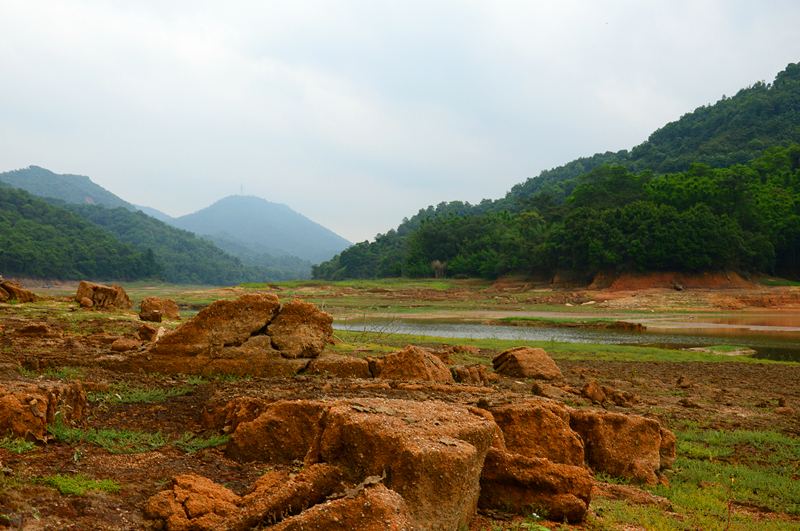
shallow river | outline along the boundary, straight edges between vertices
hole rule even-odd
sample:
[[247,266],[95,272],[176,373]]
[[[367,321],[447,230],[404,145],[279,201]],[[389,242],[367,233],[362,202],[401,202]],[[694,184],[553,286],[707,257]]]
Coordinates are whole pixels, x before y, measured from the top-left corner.
[[756,351],[755,357],[787,361],[800,361],[800,316],[780,316],[772,318],[768,316],[721,316],[698,318],[686,322],[661,318],[628,320],[646,325],[647,329],[643,331],[497,326],[468,321],[428,319],[381,319],[342,321],[334,323],[334,329],[358,331],[364,330],[438,337],[476,339],[503,339],[521,341],[547,341],[610,344],[650,346],[675,349],[719,345],[726,345],[748,347]]

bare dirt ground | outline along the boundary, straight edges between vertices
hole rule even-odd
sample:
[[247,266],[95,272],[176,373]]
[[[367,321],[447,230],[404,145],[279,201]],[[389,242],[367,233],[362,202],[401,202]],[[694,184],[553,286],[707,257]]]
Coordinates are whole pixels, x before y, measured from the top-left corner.
[[[160,433],[173,443],[190,433],[199,438],[218,435],[202,428],[201,414],[209,400],[245,396],[279,399],[335,397],[380,397],[419,400],[436,399],[451,403],[475,405],[480,398],[507,403],[535,392],[578,406],[590,404],[578,391],[590,380],[636,396],[636,403],[627,408],[605,403],[606,409],[656,418],[667,428],[693,423],[699,427],[718,429],[770,429],[800,437],[800,366],[793,364],[621,362],[554,359],[566,378],[556,386],[541,386],[529,381],[501,378],[485,393],[473,394],[458,384],[446,391],[431,386],[415,391],[376,387],[367,381],[303,375],[287,378],[191,381],[186,377],[113,372],[103,367],[102,358],[110,354],[110,344],[115,338],[135,335],[141,323],[132,318],[136,312],[91,312],[91,318],[76,320],[64,318],[69,309],[27,310],[21,305],[0,304],[0,384],[76,379],[92,394],[88,415],[81,427]],[[68,443],[52,439],[37,442],[37,450],[19,455],[0,447],[0,529],[144,530],[152,527],[141,512],[144,502],[162,489],[174,475],[195,472],[242,495],[269,466],[262,463],[239,463],[226,458],[223,445],[191,453],[172,443],[141,453],[113,453],[86,442]],[[753,308],[800,308],[800,292],[795,288],[704,287],[699,290],[676,291],[667,287],[625,286],[619,290],[563,290],[534,291],[520,281],[500,283],[480,291],[467,287],[455,295],[432,291],[371,293],[385,297],[387,304],[446,299],[487,301],[486,308],[497,308],[497,304],[562,304],[594,300],[611,310],[636,308],[719,310],[725,305]],[[88,492],[83,495],[64,495],[39,480],[58,474],[115,480],[121,488],[119,493]],[[106,398],[126,387],[148,389],[188,389],[188,393],[153,403],[118,403]],[[470,526],[471,531],[511,528],[515,519],[495,519],[496,515],[478,515]],[[47,325],[47,335],[22,335],[20,330],[31,323]],[[480,355],[488,365],[498,352],[482,348]]]

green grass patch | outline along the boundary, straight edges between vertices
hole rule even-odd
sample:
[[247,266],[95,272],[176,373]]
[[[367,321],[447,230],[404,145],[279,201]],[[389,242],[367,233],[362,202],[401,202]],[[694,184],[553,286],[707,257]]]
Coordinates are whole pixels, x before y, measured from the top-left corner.
[[12,453],[21,454],[32,452],[38,450],[35,444],[27,441],[21,438],[15,437],[7,436],[0,440],[0,447],[1,447]]
[[787,279],[779,278],[761,278],[759,283],[769,286],[800,286],[800,282]]
[[112,453],[139,453],[156,449],[170,444],[169,439],[160,432],[152,433],[137,431],[101,429],[83,429],[65,426],[59,419],[47,430],[60,441],[75,444],[86,443],[101,447]]
[[50,378],[66,379],[71,380],[80,378],[85,374],[87,369],[84,367],[76,367],[64,366],[66,367],[50,368],[46,369],[42,374],[44,376]]
[[110,479],[100,480],[93,480],[80,473],[74,476],[67,476],[60,474],[55,475],[37,479],[36,482],[55,488],[63,495],[72,495],[81,496],[88,491],[113,493],[117,493],[122,489],[115,481]]
[[196,436],[190,434],[186,434],[173,444],[191,454],[196,452],[202,449],[220,446],[227,443],[230,439],[230,435],[213,435],[207,438],[196,437]]
[[107,404],[138,403],[155,403],[162,402],[170,398],[185,395],[190,393],[194,390],[195,386],[190,384],[185,386],[175,387],[167,390],[161,389],[151,389],[134,387],[124,384],[105,392],[95,392],[89,393],[89,399],[93,402],[102,401]]

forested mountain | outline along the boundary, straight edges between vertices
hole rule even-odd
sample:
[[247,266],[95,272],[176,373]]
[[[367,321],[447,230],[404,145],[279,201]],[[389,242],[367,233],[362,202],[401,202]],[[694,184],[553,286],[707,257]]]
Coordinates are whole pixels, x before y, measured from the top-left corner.
[[[800,275],[794,253],[797,246],[798,186],[795,180],[797,148],[785,149],[800,141],[800,64],[791,64],[770,84],[760,82],[712,105],[701,107],[653,133],[646,142],[628,151],[600,154],[577,160],[513,187],[503,199],[472,205],[460,202],[440,203],[404,220],[398,229],[377,235],[374,242],[357,244],[327,262],[314,267],[314,278],[363,278],[406,275],[432,276],[431,261],[448,261],[448,274],[473,275],[494,278],[505,273],[566,269],[588,272],[602,268],[663,269],[690,270],[731,267],[747,270],[776,271],[791,275]],[[668,199],[650,189],[674,185],[684,191],[683,200]],[[593,192],[607,194],[582,204],[589,186]],[[657,259],[651,254],[659,249],[663,256]],[[717,242],[724,244],[714,251]]]
[[117,280],[133,280],[161,275],[162,269],[151,249],[140,250],[132,245],[122,243],[77,215],[32,197],[28,192],[10,187],[0,186],[0,273],[6,276],[20,276],[37,278]]
[[99,205],[76,205],[49,198],[46,200],[71,211],[106,231],[122,242],[128,243],[141,248],[151,249],[159,263],[163,265],[162,277],[169,282],[183,284],[235,285],[244,282],[261,282],[308,278],[310,265],[301,263],[295,267],[284,268],[278,259],[271,266],[266,260],[260,265],[247,265],[210,242],[196,237],[193,233],[173,227],[140,211],[133,212],[123,208],[107,209]]
[[273,203],[254,196],[229,196],[200,211],[175,219],[171,223],[180,228],[191,231],[208,238],[222,246],[231,242],[246,246],[257,253],[284,254],[296,256],[302,259],[317,262],[329,259],[339,252],[351,245],[348,241],[322,226],[297,213],[286,205]]
[[28,168],[0,173],[0,181],[4,181],[13,187],[23,189],[36,196],[57,198],[73,204],[94,204],[103,205],[108,208],[123,207],[130,210],[135,210],[134,206],[96,184],[86,176],[65,174],[61,175],[37,166],[30,166]]

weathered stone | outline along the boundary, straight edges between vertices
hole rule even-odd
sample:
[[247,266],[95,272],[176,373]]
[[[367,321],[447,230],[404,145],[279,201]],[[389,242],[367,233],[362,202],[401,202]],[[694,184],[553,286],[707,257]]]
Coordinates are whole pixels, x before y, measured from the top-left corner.
[[508,453],[492,448],[487,454],[481,478],[480,506],[486,509],[511,510],[519,514],[526,514],[532,510],[551,520],[560,522],[566,519],[571,523],[578,523],[584,520],[591,498],[591,490],[594,482],[588,471],[581,467],[552,463],[549,459],[522,456],[518,454]]
[[563,374],[554,362],[543,349],[524,346],[507,350],[496,356],[493,360],[494,371],[505,376],[514,377],[551,380],[563,378]]
[[31,324],[25,325],[17,330],[17,334],[20,335],[34,337],[51,337],[55,335],[49,328],[46,324],[40,323],[33,323]]
[[272,402],[264,399],[251,397],[239,397],[229,401],[219,400],[216,396],[207,402],[201,414],[201,423],[204,428],[222,430],[227,433],[232,433],[241,423],[254,421],[263,413]]
[[653,505],[664,511],[674,511],[671,502],[667,499],[630,485],[623,485],[603,483],[594,483],[592,490],[592,498],[602,497],[611,500],[620,500],[630,504],[645,505]]
[[8,302],[6,301],[10,299],[10,294],[4,288],[3,289],[1,283],[0,286],[0,303]]
[[661,467],[661,426],[656,420],[635,416],[589,410],[572,410],[569,425],[582,436],[585,446],[585,458],[590,467],[598,471],[603,471],[613,476],[628,478],[640,483],[657,484],[658,480],[656,473]]
[[603,403],[606,398],[606,396],[597,380],[593,380],[584,385],[584,386],[581,390],[581,394],[592,401],[592,403],[599,405]]
[[140,320],[150,322],[154,322],[161,323],[163,319],[163,315],[160,310],[154,310],[150,311],[140,311],[139,316]]
[[314,305],[299,299],[295,299],[282,307],[280,313],[266,329],[276,349],[286,358],[315,358],[320,355],[326,344],[330,342],[333,332],[332,324],[333,320],[332,316],[320,310]]
[[192,473],[172,478],[169,488],[151,497],[144,507],[144,513],[148,518],[162,520],[167,531],[185,531],[210,530],[222,523],[226,517],[239,511],[238,506],[242,499],[228,489],[204,477]]
[[123,337],[114,341],[111,346],[111,350],[115,352],[123,352],[136,349],[141,346],[141,342],[135,338],[127,337]]
[[155,338],[157,331],[152,325],[144,324],[139,327],[138,332],[138,336],[141,341],[147,342],[151,342]]
[[80,383],[44,382],[38,385],[19,383],[0,383],[0,437],[11,434],[24,437],[28,434],[40,439],[47,433],[47,429],[55,420],[58,411],[65,421],[76,421],[82,419],[87,405],[87,399]]
[[426,351],[417,347],[410,345],[398,352],[388,355],[383,360],[382,367],[378,379],[430,381],[453,383],[453,378],[449,370],[437,357]]
[[486,368],[483,364],[476,363],[475,364],[450,366],[450,370],[454,380],[460,383],[466,383],[476,385],[489,385],[490,381],[487,375]]
[[158,311],[164,318],[174,320],[179,320],[181,319],[177,303],[171,299],[163,299],[151,296],[142,300],[140,308],[140,314],[149,312]]
[[661,441],[659,448],[660,464],[660,470],[669,469],[673,466],[676,458],[677,446],[677,441],[674,433],[662,427],[660,431]]
[[260,415],[252,421],[239,423],[226,447],[226,456],[241,461],[251,461],[256,460],[279,464],[290,464],[294,461],[303,461],[323,429],[320,423],[324,410],[323,403],[311,401],[279,401],[266,406]]
[[92,300],[94,307],[103,308],[130,309],[133,304],[124,289],[120,286],[116,285],[107,286],[82,280],[78,288],[75,299],[79,304],[84,297]]
[[527,457],[546,458],[555,463],[561,463],[576,466],[584,466],[584,445],[579,435],[569,426],[570,414],[567,409],[559,405],[545,401],[510,404],[489,408],[496,422],[500,427],[503,433],[506,447],[509,452],[519,454]]
[[19,303],[25,303],[34,302],[38,297],[31,291],[24,288],[19,284],[5,279],[4,281],[0,282],[0,286],[8,295],[7,300],[15,300]]
[[235,300],[218,300],[165,336],[151,351],[152,355],[177,356],[192,356],[201,354],[215,356],[223,347],[240,346],[251,337],[264,329],[280,310],[280,303],[277,297],[271,294],[245,294]]
[[309,374],[330,375],[342,378],[352,378],[371,379],[372,375],[369,368],[369,363],[364,359],[332,354],[324,354],[310,362],[306,372]]
[[468,522],[475,513],[479,491],[479,480],[484,459],[495,433],[496,424],[486,418],[478,411],[434,401],[418,402],[399,400],[361,399],[334,406],[327,410],[319,447],[319,460],[339,466],[349,481],[358,482],[369,476],[387,476],[383,484],[403,496],[414,521],[421,529],[438,530],[453,530]]
[[79,304],[81,308],[88,309],[93,307],[94,305],[93,301],[89,298],[88,297],[84,297],[80,299]]
[[316,505],[294,517],[285,520],[274,526],[266,528],[270,531],[304,531],[314,529],[329,531],[416,531],[420,529],[412,520],[407,505],[400,495],[382,485],[375,485],[359,491],[357,495],[351,498],[347,497],[341,498]]

